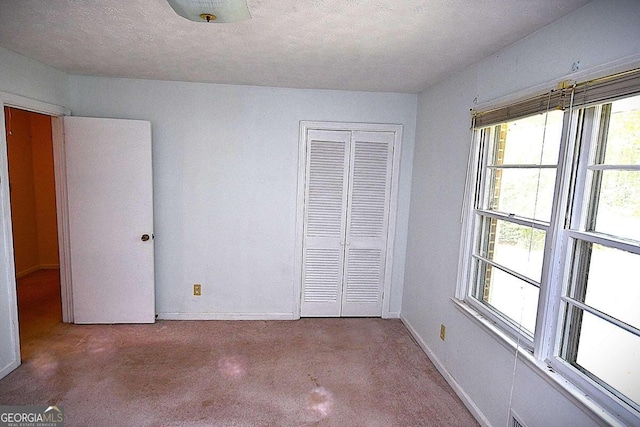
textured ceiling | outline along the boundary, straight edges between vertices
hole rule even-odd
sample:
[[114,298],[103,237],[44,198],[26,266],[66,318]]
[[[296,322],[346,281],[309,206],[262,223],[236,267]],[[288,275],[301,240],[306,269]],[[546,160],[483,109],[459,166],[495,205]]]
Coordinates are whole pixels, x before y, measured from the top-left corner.
[[0,45],[71,74],[283,87],[416,93],[457,71],[505,47],[587,3],[586,0],[247,0],[253,19],[233,24],[211,24],[191,22],[177,15],[165,0],[0,0]]

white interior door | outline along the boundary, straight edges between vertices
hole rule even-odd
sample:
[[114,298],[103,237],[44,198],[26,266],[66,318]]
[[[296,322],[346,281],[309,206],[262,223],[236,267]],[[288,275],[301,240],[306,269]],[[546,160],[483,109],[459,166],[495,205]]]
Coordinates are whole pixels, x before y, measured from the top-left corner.
[[150,122],[142,121],[71,117],[65,117],[64,122],[69,218],[71,274],[75,323],[153,323],[155,319],[154,253],[153,232],[151,144]]
[[310,129],[306,135],[306,153],[305,202],[303,240],[301,316],[381,316],[382,310],[387,250],[394,149],[396,138],[395,132],[367,131],[320,130]]
[[303,250],[301,316],[340,316],[341,312],[344,255],[345,220],[347,205],[350,140],[350,131],[332,131],[310,130],[307,136],[307,146],[304,233]]
[[16,286],[12,231],[7,149],[5,127],[4,104],[0,94],[0,137],[0,344],[0,378],[4,377],[20,365],[19,333]]
[[393,148],[395,136],[394,132],[369,132],[357,131],[352,133],[352,151],[350,169],[346,238],[345,243],[346,252],[342,306],[342,316],[380,316],[382,311],[382,298],[384,283],[392,172]]

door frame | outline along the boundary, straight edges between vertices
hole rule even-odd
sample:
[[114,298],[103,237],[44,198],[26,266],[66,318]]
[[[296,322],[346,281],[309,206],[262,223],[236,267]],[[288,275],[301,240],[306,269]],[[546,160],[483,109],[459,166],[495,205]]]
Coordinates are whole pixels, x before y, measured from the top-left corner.
[[[62,320],[66,323],[73,323],[73,310],[70,269],[68,219],[68,211],[66,193],[66,182],[63,121],[62,116],[71,114],[68,108],[0,91],[0,102],[3,112],[0,116],[0,183],[9,183],[6,126],[4,115],[4,107],[9,107],[51,116],[53,153],[54,158],[55,193],[57,217],[62,313]],[[13,330],[10,346],[14,348],[15,360],[6,370],[0,371],[0,379],[20,364],[20,349],[18,316],[13,239],[9,185],[0,185],[0,224],[3,228],[3,238],[0,242],[0,263],[4,264],[4,269],[6,276],[2,278],[7,288],[10,301],[10,314]]]
[[399,177],[402,141],[403,124],[395,124],[340,122],[310,121],[300,121],[298,147],[298,170],[296,212],[295,251],[294,255],[293,298],[293,313],[294,319],[299,319],[301,313],[303,246],[304,234],[305,193],[306,177],[307,135],[309,130],[350,131],[379,132],[391,132],[395,134],[394,142],[388,224],[386,248],[385,270],[383,284],[382,307],[381,318],[390,318],[390,301],[394,247],[398,204]]

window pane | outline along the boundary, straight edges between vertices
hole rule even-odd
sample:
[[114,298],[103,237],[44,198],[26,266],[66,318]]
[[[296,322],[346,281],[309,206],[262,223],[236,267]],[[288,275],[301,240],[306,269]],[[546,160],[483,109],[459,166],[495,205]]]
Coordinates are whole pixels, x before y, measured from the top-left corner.
[[595,231],[632,239],[640,240],[640,171],[605,170],[597,172],[602,177],[597,206],[597,212],[595,218]]
[[538,165],[542,164],[553,165],[557,164],[563,124],[563,112],[554,110],[546,114],[540,114],[506,123],[500,126],[502,134],[493,142],[502,147],[493,147],[504,150],[494,156],[490,164],[498,165],[503,164],[517,164]]
[[611,113],[607,135],[607,142],[604,163],[615,165],[640,165],[640,95],[611,103]]
[[477,284],[474,297],[483,302],[488,304],[508,318],[514,323],[524,328],[532,336],[535,329],[535,324],[539,292],[538,288],[529,284],[482,261],[477,260]]
[[556,169],[504,169],[498,168],[489,173],[488,187],[486,193],[485,208],[527,218],[537,219],[543,221],[550,221],[554,193]]
[[571,297],[632,326],[640,329],[640,255],[635,254],[587,242],[578,242],[576,247],[574,267],[578,261],[578,257],[583,256],[585,259],[583,271],[577,274]]
[[546,232],[506,221],[489,218],[483,218],[483,237],[478,249],[478,254],[501,265],[528,277],[540,283],[541,276]]
[[636,403],[640,404],[640,347],[640,338],[614,325],[587,312],[574,308],[582,317],[581,328],[579,329],[576,360],[568,360],[581,367],[620,392]]

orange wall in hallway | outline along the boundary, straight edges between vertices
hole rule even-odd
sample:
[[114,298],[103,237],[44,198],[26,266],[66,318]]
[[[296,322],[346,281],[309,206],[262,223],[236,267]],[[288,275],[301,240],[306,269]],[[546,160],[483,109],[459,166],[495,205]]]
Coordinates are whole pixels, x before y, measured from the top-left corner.
[[11,196],[11,203],[16,273],[20,275],[42,268],[58,268],[58,253],[53,158],[51,135],[51,121],[49,117],[16,109],[5,108],[5,120],[7,132],[7,142]]
[[55,195],[55,185],[51,120],[49,116],[31,113],[30,117],[31,131],[31,142],[33,154],[34,184],[34,194],[36,206],[36,218],[38,233],[38,242],[39,264],[44,267],[55,267],[59,265],[56,206]]

